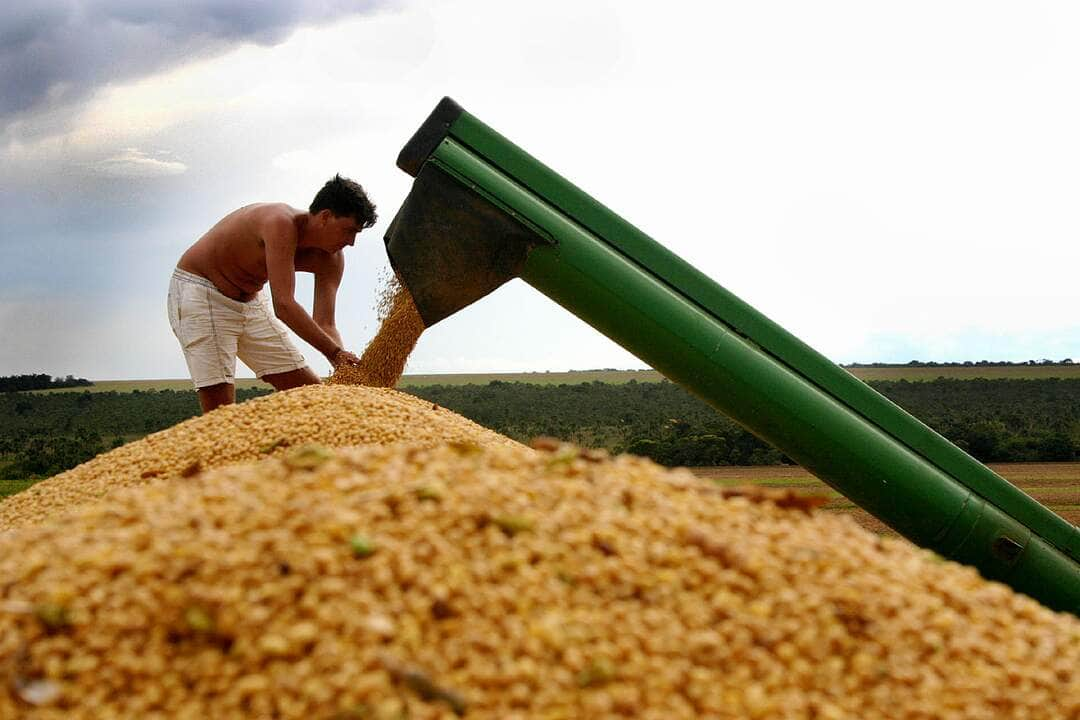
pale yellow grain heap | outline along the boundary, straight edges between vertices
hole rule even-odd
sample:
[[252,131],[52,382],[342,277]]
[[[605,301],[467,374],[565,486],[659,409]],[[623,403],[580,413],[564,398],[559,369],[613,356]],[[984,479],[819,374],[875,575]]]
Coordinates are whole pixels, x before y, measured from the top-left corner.
[[874,720],[1009,718],[1064,720],[1080,715],[1080,622],[905,543],[878,538],[848,519],[725,495],[703,481],[628,456],[611,460],[561,446],[543,454],[510,445],[485,449],[462,443],[431,448],[379,447],[340,451],[296,447],[282,458],[197,474],[187,481],[130,488],[61,520],[7,534],[0,562],[0,717],[90,719],[312,718],[319,720],[466,718],[782,718]]
[[0,502],[0,530],[35,524],[75,506],[100,500],[114,488],[192,474],[199,470],[281,454],[303,443],[318,443],[331,447],[411,441],[430,444],[447,441],[466,441],[490,444],[513,442],[450,411],[410,395],[390,389],[341,386],[307,386],[219,408],[103,454],[75,468],[41,482]]

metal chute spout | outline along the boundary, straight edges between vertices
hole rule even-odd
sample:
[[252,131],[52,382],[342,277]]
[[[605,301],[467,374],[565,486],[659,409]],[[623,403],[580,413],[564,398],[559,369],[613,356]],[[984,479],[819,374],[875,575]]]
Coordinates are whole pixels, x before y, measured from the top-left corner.
[[542,241],[536,234],[480,194],[462,184],[429,161],[420,169],[409,194],[384,236],[388,257],[397,276],[408,290],[427,328],[487,295],[520,273],[531,248]]

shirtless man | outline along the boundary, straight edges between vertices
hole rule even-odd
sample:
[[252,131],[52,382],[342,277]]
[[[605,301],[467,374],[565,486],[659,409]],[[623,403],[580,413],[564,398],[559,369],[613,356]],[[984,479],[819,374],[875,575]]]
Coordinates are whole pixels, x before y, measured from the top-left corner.
[[[335,300],[344,269],[343,248],[354,244],[357,233],[375,223],[377,213],[360,185],[338,175],[324,185],[306,212],[281,203],[261,203],[246,206],[224,217],[181,256],[171,280],[167,302],[170,324],[181,345],[204,413],[235,401],[235,363],[237,356],[263,380],[280,390],[321,382],[285,333],[286,326],[324,355],[335,368],[340,362],[359,362],[358,356],[345,350],[335,324]],[[313,312],[310,316],[294,297],[296,271],[310,272],[315,275]],[[272,302],[260,290],[269,282]]]

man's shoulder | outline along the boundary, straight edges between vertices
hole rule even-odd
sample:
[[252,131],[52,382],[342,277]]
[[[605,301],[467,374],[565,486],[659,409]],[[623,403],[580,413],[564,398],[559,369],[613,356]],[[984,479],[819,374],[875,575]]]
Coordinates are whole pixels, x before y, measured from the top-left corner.
[[295,223],[296,216],[301,212],[285,203],[257,203],[249,207],[249,222],[265,240],[265,234],[272,234],[278,236],[284,235],[295,238],[297,231]]
[[285,220],[291,223],[296,216],[303,212],[285,203],[279,202],[265,202],[250,205],[250,216],[257,221],[266,221],[268,222]]

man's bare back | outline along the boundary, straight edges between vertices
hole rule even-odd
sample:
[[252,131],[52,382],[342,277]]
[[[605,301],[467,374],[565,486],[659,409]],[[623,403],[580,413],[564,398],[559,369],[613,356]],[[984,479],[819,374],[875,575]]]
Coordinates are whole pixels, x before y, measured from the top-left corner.
[[[258,203],[243,207],[224,217],[183,254],[177,267],[209,279],[224,295],[246,303],[254,298],[267,281],[266,257],[262,228],[277,218],[286,218],[295,225],[308,214],[282,203]],[[303,249],[299,249],[297,254],[310,255]]]
[[[269,282],[274,317],[267,318],[271,325],[281,322],[325,356],[333,366],[341,362],[358,362],[360,358],[344,349],[335,321],[336,296],[344,269],[344,247],[353,245],[358,231],[375,223],[375,210],[359,185],[338,175],[321,189],[307,212],[282,203],[258,203],[242,207],[221,219],[182,255],[176,267],[195,282],[207,283],[228,299],[249,305],[269,306],[264,300],[255,302],[260,290]],[[296,361],[283,361],[271,345],[276,331],[265,330],[257,337],[249,337],[248,331],[223,328],[228,309],[191,309],[186,314],[178,307],[170,317],[187,359],[205,411],[233,399],[233,383],[229,365],[238,356],[250,366],[244,349],[266,372],[256,374],[279,389],[320,381],[285,337],[280,325],[276,334],[284,344],[282,352],[291,351]],[[316,277],[312,314],[295,300],[295,272],[310,272]],[[258,354],[261,341],[277,361],[271,362]],[[246,328],[249,320],[239,319],[237,327]],[[178,289],[175,295],[189,295]],[[206,318],[193,315],[202,311]]]

